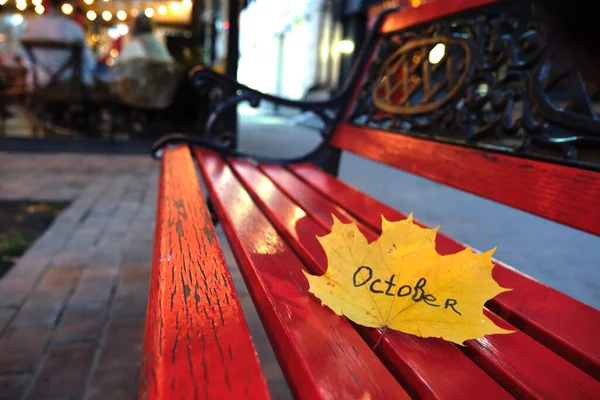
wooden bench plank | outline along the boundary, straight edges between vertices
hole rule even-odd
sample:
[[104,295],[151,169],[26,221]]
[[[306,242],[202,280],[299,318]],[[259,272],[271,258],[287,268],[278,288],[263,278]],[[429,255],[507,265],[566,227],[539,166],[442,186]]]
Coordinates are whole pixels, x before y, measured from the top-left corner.
[[[591,375],[600,380],[600,342],[596,333],[600,331],[600,313],[596,310],[524,275],[501,263],[494,261],[497,266],[493,271],[494,277],[501,286],[517,289],[503,293],[492,300],[487,306],[524,332],[531,336]],[[318,190],[322,194],[346,209],[370,227],[379,232],[381,222],[380,215],[384,215],[388,220],[397,220],[405,218],[403,214],[344,183],[310,164],[291,166],[291,170]],[[436,243],[438,251],[442,254],[452,254],[464,249],[464,245],[439,232]],[[368,213],[362,213],[366,209],[372,210]],[[329,193],[336,193],[331,197]]]
[[165,150],[161,170],[155,239],[146,321],[142,373],[139,395],[143,399],[181,399],[186,398],[209,399],[270,399],[269,394],[241,307],[216,237],[209,213],[203,200],[191,154],[187,147]]
[[461,190],[472,193],[542,217],[595,234],[600,236],[600,173],[592,171],[489,152],[381,131],[344,124],[339,127],[331,143],[337,147]]
[[[308,293],[308,282],[302,273],[303,265],[255,204],[230,169],[219,156],[204,150],[196,150],[197,158],[217,212],[258,310],[275,352],[293,393],[299,398],[312,399],[378,398],[395,399],[409,398],[408,395],[347,321],[338,317]],[[269,196],[268,190],[261,195]]]
[[497,0],[456,0],[452,1],[445,1],[437,3],[430,3],[414,8],[409,7],[388,15],[381,27],[380,32],[384,34],[394,32],[423,23],[464,11],[470,8],[478,7],[487,4],[497,2]]
[[[549,393],[560,394],[558,398],[571,396],[574,388],[589,397],[600,390],[600,383],[551,351],[522,333],[518,333],[510,335],[493,335],[476,340],[479,347],[485,347],[486,351],[480,352],[480,356],[487,359],[488,363],[496,365],[496,369],[488,371],[494,378],[518,396],[526,396],[533,390],[543,398]],[[269,165],[259,167],[303,209],[320,206],[320,203],[328,202],[324,196],[314,189],[311,196],[306,193],[307,183],[281,166]],[[335,198],[347,197],[348,194],[330,190],[330,194],[335,193]],[[492,355],[501,353],[505,354],[505,362],[501,363],[499,358]],[[520,373],[516,374],[511,370],[514,366]],[[513,352],[512,348],[518,348],[520,352]],[[367,209],[369,214],[373,213],[373,209]],[[376,217],[380,218],[380,214],[375,212]],[[316,202],[319,197],[321,202]],[[376,233],[374,228],[371,233]],[[364,207],[361,212],[365,212]]]
[[[591,377],[553,352],[544,347],[521,331],[508,335],[493,335],[480,339],[468,341],[469,346],[462,350],[467,354],[499,382],[503,384],[507,389],[521,398],[542,399],[596,399],[600,391],[600,382]],[[486,310],[485,314],[500,326],[506,329],[514,329],[513,326]]]
[[[407,387],[412,395],[418,397],[430,397],[433,392],[439,398],[454,398],[463,397],[476,398],[484,396],[488,398],[512,398],[509,394],[455,347],[451,343],[440,340],[423,341],[413,336],[395,332],[387,332],[380,345],[382,357],[398,379]],[[265,214],[272,218],[280,233],[285,237],[290,238],[289,242],[309,266],[315,266],[311,273],[324,273],[327,265],[326,256],[315,236],[327,235],[331,219],[331,214],[327,215],[321,209],[319,215],[326,216],[324,221],[318,221],[314,218],[308,218],[304,210],[300,208],[266,176],[249,163],[241,160],[229,160],[232,169]],[[373,346],[381,337],[381,330],[355,326],[360,334]],[[305,193],[304,188],[298,186],[298,195],[311,197],[311,192]],[[340,213],[333,211],[343,222],[349,222],[350,218]],[[260,166],[276,175],[279,167]],[[369,230],[364,230],[370,240],[375,239],[375,234]],[[300,219],[288,218],[289,215],[301,215]],[[323,209],[332,204],[325,202]]]

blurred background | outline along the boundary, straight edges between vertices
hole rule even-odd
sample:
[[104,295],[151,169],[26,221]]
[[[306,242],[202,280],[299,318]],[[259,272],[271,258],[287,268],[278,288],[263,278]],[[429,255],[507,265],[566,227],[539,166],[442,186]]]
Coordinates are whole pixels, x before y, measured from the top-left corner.
[[[201,134],[206,115],[206,101],[187,90],[184,78],[192,67],[200,66],[224,73],[255,89],[293,99],[312,98],[333,95],[348,75],[355,55],[365,39],[366,33],[379,13],[390,7],[418,7],[427,0],[180,0],[172,1],[110,0],[66,0],[54,6],[50,0],[0,0],[0,78],[4,83],[2,94],[4,112],[0,136],[104,136],[126,138],[155,138],[169,130]],[[85,36],[85,44],[91,50],[103,77],[110,76],[109,95],[97,100],[101,89],[93,88],[94,104],[82,111],[67,105],[69,115],[59,115],[45,106],[49,99],[32,98],[36,89],[26,82],[30,67],[23,44],[28,24],[35,19],[53,12],[59,13],[80,24]],[[172,62],[168,74],[157,72],[155,68],[149,72],[138,66],[129,75],[138,76],[138,81],[127,86],[119,83],[111,72],[119,62],[122,39],[132,36],[132,28],[141,15],[152,21],[154,37],[167,49]],[[135,98],[135,83],[146,93],[160,92],[166,87],[173,87],[157,105]],[[125,126],[119,121],[123,119],[134,120],[136,124]],[[82,104],[81,96],[73,96],[71,103]],[[139,75],[149,75],[148,82],[140,82]],[[84,118],[89,125],[80,122]]]

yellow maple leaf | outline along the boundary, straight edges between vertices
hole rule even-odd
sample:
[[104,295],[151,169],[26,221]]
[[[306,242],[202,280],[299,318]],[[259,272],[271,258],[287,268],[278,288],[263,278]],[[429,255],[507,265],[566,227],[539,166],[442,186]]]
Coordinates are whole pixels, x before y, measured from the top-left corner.
[[364,326],[378,328],[384,327],[423,337],[438,337],[460,344],[469,339],[478,338],[491,334],[512,333],[495,325],[483,312],[484,303],[498,294],[511,289],[501,288],[492,277],[493,264],[491,260],[494,249],[480,255],[467,248],[455,254],[441,256],[435,249],[435,239],[438,229],[426,229],[413,224],[412,214],[405,220],[391,223],[382,217],[382,233],[378,239],[370,244],[358,229],[356,223],[344,224],[335,218],[330,234],[318,238],[327,255],[328,269],[323,276],[315,276],[305,273],[310,285],[309,291],[337,314],[345,316],[356,323]]

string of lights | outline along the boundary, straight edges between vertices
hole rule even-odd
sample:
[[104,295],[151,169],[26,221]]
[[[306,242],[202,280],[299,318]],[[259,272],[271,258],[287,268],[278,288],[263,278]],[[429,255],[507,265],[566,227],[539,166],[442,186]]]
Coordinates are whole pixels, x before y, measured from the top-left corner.
[[[94,21],[100,18],[108,23],[114,19],[120,21],[126,21],[129,17],[134,18],[142,11],[148,18],[161,17],[175,17],[183,15],[189,15],[192,7],[192,0],[171,1],[167,3],[155,4],[161,2],[147,1],[130,1],[126,2],[117,0],[83,0],[88,9],[85,13],[86,18],[90,21]],[[41,15],[47,11],[43,4],[43,0],[14,0],[14,8],[21,12],[33,11]],[[70,15],[75,11],[74,2],[67,1],[61,5],[61,11],[66,15]],[[11,1],[7,0],[0,0],[0,6],[10,6]],[[129,7],[124,3],[129,3]]]

